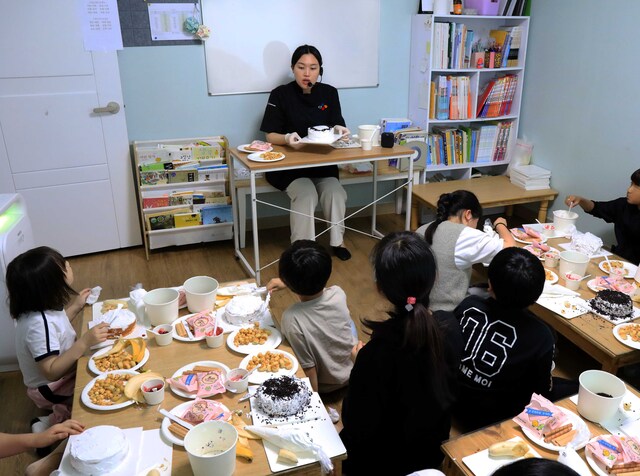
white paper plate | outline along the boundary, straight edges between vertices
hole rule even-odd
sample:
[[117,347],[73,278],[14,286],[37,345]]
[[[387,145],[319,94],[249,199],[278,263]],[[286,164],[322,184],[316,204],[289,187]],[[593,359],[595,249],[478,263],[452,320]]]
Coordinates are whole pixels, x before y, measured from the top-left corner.
[[[585,446],[591,437],[590,433],[586,424],[579,416],[566,408],[562,408],[562,412],[568,417],[569,421],[573,424],[573,428],[578,430],[572,442],[572,444],[577,451]],[[545,442],[543,437],[539,437],[537,433],[532,428],[522,428],[523,432],[528,439],[539,446],[552,451],[559,452],[563,447],[558,446]]]
[[230,333],[227,338],[227,345],[230,349],[242,354],[246,354],[246,355],[258,352],[263,352],[274,349],[279,346],[282,340],[282,334],[275,327],[267,326],[262,326],[260,327],[270,331],[271,333],[264,344],[258,345],[259,344],[237,345],[234,344],[234,339],[240,330],[237,330]]
[[[618,341],[627,346],[636,349],[640,349],[640,341],[634,341],[629,338],[625,340],[620,334],[620,330],[622,326],[632,325],[628,323],[623,323],[615,326],[612,331],[614,336]],[[638,323],[634,325],[639,325]]]
[[[223,333],[227,333],[235,331],[241,328],[245,328],[253,325],[253,323],[249,323],[242,325],[237,325],[229,323],[226,319],[225,312],[225,307],[221,307],[216,310],[216,317],[219,318],[219,326],[223,328]],[[274,325],[272,317],[268,308],[258,320],[263,326],[272,326]]]
[[[205,340],[206,336],[195,337],[191,338],[187,336],[188,337],[183,337],[179,335],[176,330],[176,326],[179,322],[183,322],[186,330],[187,326],[186,320],[197,313],[186,315],[177,319],[171,324],[174,332],[172,337],[176,340],[184,342],[197,342]],[[215,319],[216,317],[213,311],[209,314]]]
[[301,143],[311,144],[324,145],[330,145],[340,139],[343,135],[334,133],[333,137],[325,140],[313,140],[308,138],[308,136],[301,139]]
[[578,296],[568,296],[546,297],[541,297],[536,302],[540,305],[554,312],[565,319],[571,319],[587,313],[591,312],[587,302]]
[[[523,228],[525,226],[531,228],[536,231],[542,235],[543,235],[543,229],[542,225],[547,225],[547,224],[556,226],[551,222],[550,223],[538,224],[539,223],[527,224],[523,224]],[[565,236],[564,233],[554,229],[553,233],[549,236],[546,237],[549,239],[563,237]]]
[[247,156],[247,158],[251,161],[264,163],[268,163],[277,162],[282,160],[285,158],[285,154],[278,152],[278,154],[280,154],[278,158],[272,159],[271,160],[265,159],[261,156],[261,155],[266,152],[256,152],[258,153],[253,153]]
[[[554,272],[545,268],[545,278],[546,282],[550,284],[554,284],[558,282],[558,275]],[[551,279],[547,279],[547,275],[548,275],[552,278]]]
[[[114,346],[112,345],[108,347],[100,349],[91,356],[88,361],[88,367],[90,371],[97,375],[102,375],[108,372],[103,372],[98,369],[95,363],[94,357],[97,357],[104,354],[110,350]],[[144,356],[142,360],[129,370],[136,370],[143,366],[148,360],[150,355],[149,349],[145,348]]]
[[[180,446],[184,446],[184,440],[178,437],[169,431],[169,426],[171,425],[171,421],[168,417],[164,417],[161,424],[161,431],[163,435],[167,440],[176,445]],[[190,402],[185,402],[177,406],[170,410],[170,413],[179,417],[183,416],[182,415],[194,402],[188,401]],[[225,412],[232,413],[225,405],[220,402],[215,401],[216,404],[220,405]]]
[[606,466],[594,457],[589,448],[585,448],[585,458],[588,464],[595,473],[600,476],[611,476],[611,474],[607,472]]
[[[193,369],[195,366],[220,367],[223,371],[223,378],[226,378],[226,375],[230,370],[228,366],[220,362],[214,361],[198,361],[186,365],[175,371],[171,378],[175,378],[181,376],[185,371]],[[175,388],[169,384],[171,391],[177,395],[181,396],[185,398],[195,399],[197,395],[195,394],[190,394],[180,389]]]
[[[540,243],[544,243],[547,241],[547,237],[543,235],[542,234],[540,238],[529,237],[529,239],[525,240],[521,239],[512,234],[514,240],[520,243],[524,244],[529,245],[534,241],[536,241]],[[521,231],[523,233],[525,233],[523,228],[521,227],[514,227]],[[510,230],[514,228],[509,228],[509,232]]]
[[553,247],[549,247],[549,251],[543,251],[538,248],[536,248],[532,245],[530,244],[523,247],[523,249],[525,249],[533,254],[537,257],[542,261],[544,261],[544,254],[548,252],[555,252],[559,254],[560,252],[559,250]]
[[268,147],[270,148],[260,151],[259,151],[254,150],[246,148],[251,145],[249,144],[245,144],[238,146],[237,149],[242,152],[249,153],[264,152],[268,152],[273,150],[273,147]]
[[[609,262],[614,263],[622,263],[623,267],[626,272],[624,276],[626,278],[633,278],[637,270],[637,266],[630,263],[619,260],[611,259],[610,258]],[[607,267],[607,260],[601,260],[598,266],[605,273],[609,274]]]
[[[277,372],[260,372],[258,369],[249,376],[249,382],[255,384],[261,384],[268,379],[283,376],[293,376],[297,370],[299,366],[297,359],[291,354],[281,350],[274,349],[270,351],[283,354],[291,360],[292,364],[292,368],[288,370],[286,369],[281,369]],[[253,356],[259,352],[254,352],[246,356],[241,362],[239,367],[247,370],[247,366]]]
[[[525,457],[514,458],[516,457],[490,457],[488,448],[486,449],[462,458],[463,463],[472,471],[475,476],[490,476],[498,469],[506,465],[524,458]],[[541,457],[539,453],[530,445],[530,450],[528,451],[537,457]],[[521,437],[517,436],[506,441],[524,441]]]
[[133,404],[135,400],[128,400],[124,402],[113,405],[105,406],[97,405],[92,402],[88,394],[97,380],[103,380],[110,374],[115,374],[124,375],[122,374],[136,375],[140,373],[130,370],[118,370],[99,375],[91,380],[84,388],[81,395],[81,400],[84,405],[91,409],[102,411],[108,411],[123,408]]

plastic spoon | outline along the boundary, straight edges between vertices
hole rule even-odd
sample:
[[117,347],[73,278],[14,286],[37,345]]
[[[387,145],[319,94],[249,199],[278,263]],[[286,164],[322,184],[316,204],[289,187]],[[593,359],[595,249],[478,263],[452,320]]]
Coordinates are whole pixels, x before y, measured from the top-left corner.
[[590,277],[591,277],[590,273],[589,275],[587,275],[579,279],[578,281],[581,281],[586,279]]

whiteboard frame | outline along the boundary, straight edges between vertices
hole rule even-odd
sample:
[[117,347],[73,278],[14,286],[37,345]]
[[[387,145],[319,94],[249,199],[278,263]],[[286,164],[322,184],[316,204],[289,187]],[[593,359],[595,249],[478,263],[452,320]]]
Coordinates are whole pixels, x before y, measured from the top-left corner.
[[203,23],[211,28],[212,34],[204,43],[208,95],[213,96],[243,94],[264,93],[293,80],[290,63],[292,53],[300,44],[311,44],[318,48],[323,58],[324,74],[320,80],[338,88],[378,87],[379,78],[380,0],[270,0],[201,0]]

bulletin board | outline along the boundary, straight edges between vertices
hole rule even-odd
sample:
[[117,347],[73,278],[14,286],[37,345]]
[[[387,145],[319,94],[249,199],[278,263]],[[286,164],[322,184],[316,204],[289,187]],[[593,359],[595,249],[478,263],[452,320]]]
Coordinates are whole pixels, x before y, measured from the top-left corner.
[[219,95],[266,92],[293,79],[290,65],[291,55],[297,46],[307,44],[317,47],[322,55],[324,71],[322,81],[338,88],[365,87],[374,87],[378,85],[380,0],[202,0],[203,23],[211,28],[211,37],[205,41],[205,49],[208,91],[210,95]]

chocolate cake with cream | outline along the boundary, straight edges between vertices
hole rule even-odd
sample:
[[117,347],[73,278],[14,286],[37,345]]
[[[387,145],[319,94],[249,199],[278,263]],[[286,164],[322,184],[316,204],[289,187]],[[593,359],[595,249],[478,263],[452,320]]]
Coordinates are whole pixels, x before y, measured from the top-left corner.
[[632,317],[633,313],[633,307],[631,299],[629,295],[619,291],[609,290],[603,290],[598,292],[594,298],[588,301],[591,309],[600,314],[609,317],[614,320]]
[[259,409],[269,416],[274,417],[282,417],[294,415],[302,411],[309,405],[311,397],[311,392],[308,386],[301,380],[293,377],[283,376],[282,377],[269,379],[264,382],[257,390],[255,396],[255,400]]

